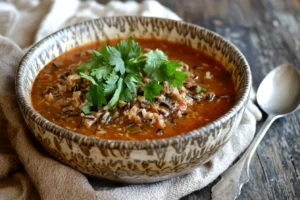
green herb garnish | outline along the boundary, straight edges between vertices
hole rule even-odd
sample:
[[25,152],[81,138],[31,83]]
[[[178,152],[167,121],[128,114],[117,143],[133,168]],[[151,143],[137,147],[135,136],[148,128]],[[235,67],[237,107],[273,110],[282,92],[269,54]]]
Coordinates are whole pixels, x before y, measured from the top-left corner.
[[[155,96],[159,96],[162,89],[161,83],[166,80],[169,84],[169,85],[177,88],[181,87],[187,74],[176,69],[181,66],[180,61],[169,61],[164,52],[158,49],[142,54],[141,47],[134,40],[132,36],[127,40],[121,40],[119,44],[116,45],[116,48],[103,44],[101,49],[93,52],[91,59],[85,63],[78,66],[75,70],[81,77],[90,81],[90,90],[87,94],[86,97],[88,101],[82,108],[83,113],[87,114],[90,113],[90,107],[94,106],[99,108],[103,105],[108,105],[112,109],[116,107],[118,101],[121,100],[129,102],[136,97],[138,86],[142,86],[145,99],[153,103]],[[150,83],[144,84],[141,80],[141,75],[142,75],[151,79]]]
[[146,86],[143,87],[144,95],[144,96],[148,101],[153,102],[154,102],[154,98],[155,96],[159,96],[160,94],[161,89],[162,91],[162,86],[160,85],[158,81],[154,80],[153,80],[149,83],[144,85]]
[[207,92],[207,89],[203,88],[205,87],[198,86],[196,89],[196,93],[205,92]]

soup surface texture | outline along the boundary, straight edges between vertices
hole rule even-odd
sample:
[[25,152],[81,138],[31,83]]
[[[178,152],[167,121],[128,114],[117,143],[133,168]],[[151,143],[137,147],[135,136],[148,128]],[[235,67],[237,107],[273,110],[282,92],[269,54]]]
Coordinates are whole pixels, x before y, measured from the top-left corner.
[[[90,59],[93,51],[99,49],[103,46],[103,42],[93,43],[87,44],[73,49],[59,56],[52,61],[41,70],[33,84],[32,89],[31,98],[34,109],[46,119],[60,126],[79,133],[94,137],[116,140],[134,140],[157,139],[170,137],[188,132],[198,128],[218,118],[226,112],[233,106],[234,100],[234,87],[229,74],[220,63],[207,55],[197,50],[181,44],[166,41],[150,39],[141,39],[135,38],[144,53],[157,49],[162,50],[167,56],[169,60],[175,60],[180,61],[180,66],[178,70],[186,73],[183,86],[177,87],[170,86],[166,81],[160,83],[162,89],[159,95],[155,97],[152,103],[144,98],[142,86],[138,86],[136,96],[129,102],[119,100],[115,108],[111,108],[104,104],[101,108],[90,107],[90,111],[83,112],[83,107],[87,100],[86,96],[91,88],[91,82],[78,75],[75,71],[76,67]],[[141,85],[151,82],[151,77],[141,74]],[[115,46],[120,40],[105,41],[108,46]]]

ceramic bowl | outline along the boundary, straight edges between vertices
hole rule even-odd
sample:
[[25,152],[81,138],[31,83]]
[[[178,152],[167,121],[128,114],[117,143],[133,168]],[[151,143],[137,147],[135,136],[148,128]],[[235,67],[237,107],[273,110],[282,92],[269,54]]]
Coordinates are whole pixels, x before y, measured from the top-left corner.
[[[25,120],[32,133],[48,152],[60,161],[88,175],[94,176],[121,182],[140,183],[160,181],[184,174],[209,161],[219,149],[223,147],[237,127],[241,119],[250,95],[251,81],[251,72],[246,60],[239,50],[233,45],[217,34],[198,26],[179,21],[164,19],[133,16],[129,17],[108,17],[85,22],[65,28],[47,37],[32,47],[21,61],[18,69],[16,81],[16,92],[20,109]],[[236,93],[236,102],[232,108],[221,117],[205,126],[182,135],[164,139],[139,141],[117,141],[89,137],[63,128],[45,119],[32,108],[30,95],[32,84],[40,70],[54,58],[71,49],[86,43],[117,38],[125,38],[132,35],[138,38],[157,38],[182,43],[202,51],[220,61],[230,74],[234,84]]]

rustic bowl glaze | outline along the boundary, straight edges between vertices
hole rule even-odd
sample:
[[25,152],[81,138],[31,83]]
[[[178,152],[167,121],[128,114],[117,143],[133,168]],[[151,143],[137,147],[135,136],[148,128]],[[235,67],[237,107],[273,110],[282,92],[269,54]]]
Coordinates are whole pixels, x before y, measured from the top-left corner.
[[[200,165],[209,161],[213,156],[228,140],[239,124],[249,98],[251,83],[251,72],[246,60],[236,47],[215,33],[200,27],[180,21],[175,21],[166,19],[130,16],[132,17],[108,17],[85,22],[63,29],[47,37],[31,48],[22,60],[18,69],[16,81],[16,92],[20,109],[25,120],[32,133],[48,152],[62,162],[86,174],[116,181],[136,183],[154,182],[163,180],[187,173]],[[222,63],[230,74],[235,86],[236,94],[236,103],[226,114],[203,127],[185,134],[165,139],[138,141],[121,141],[107,140],[89,137],[63,128],[45,119],[32,108],[30,95],[32,84],[40,70],[53,59],[63,53],[73,48],[86,43],[117,38],[125,38],[132,35],[139,38],[158,38],[182,43],[201,50]]]

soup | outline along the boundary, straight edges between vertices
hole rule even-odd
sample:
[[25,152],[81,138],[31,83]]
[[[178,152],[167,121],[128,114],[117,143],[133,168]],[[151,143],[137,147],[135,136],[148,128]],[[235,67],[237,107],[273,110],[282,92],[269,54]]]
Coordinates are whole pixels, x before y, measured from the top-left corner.
[[131,38],[127,40],[112,40],[87,44],[73,49],[57,57],[41,70],[33,84],[31,98],[34,109],[46,119],[64,128],[93,137],[115,140],[140,140],[165,138],[189,132],[202,126],[218,118],[230,109],[234,102],[234,87],[230,76],[223,66],[211,57],[195,49],[178,43],[154,39],[147,39]]

